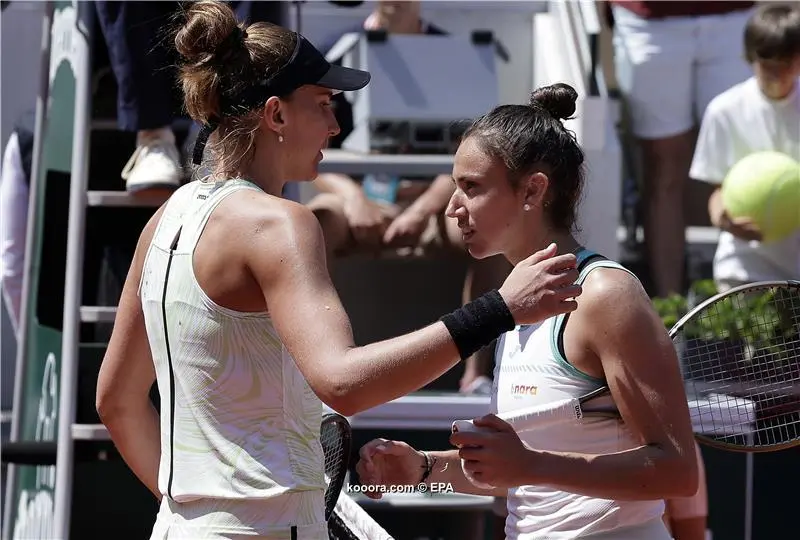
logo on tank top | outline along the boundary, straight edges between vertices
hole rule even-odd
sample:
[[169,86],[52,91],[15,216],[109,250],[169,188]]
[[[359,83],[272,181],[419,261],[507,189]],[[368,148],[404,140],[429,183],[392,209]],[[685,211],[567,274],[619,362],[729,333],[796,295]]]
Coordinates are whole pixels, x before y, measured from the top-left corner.
[[534,385],[529,385],[513,384],[511,388],[511,392],[512,396],[518,397],[529,396],[533,396],[537,395],[538,391],[538,387]]

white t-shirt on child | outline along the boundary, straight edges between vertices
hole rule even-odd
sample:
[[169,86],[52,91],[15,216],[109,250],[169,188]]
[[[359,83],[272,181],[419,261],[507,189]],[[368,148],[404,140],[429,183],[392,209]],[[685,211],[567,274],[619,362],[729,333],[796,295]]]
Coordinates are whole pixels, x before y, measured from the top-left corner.
[[[756,79],[752,77],[717,96],[708,106],[703,119],[690,172],[690,178],[714,184],[721,184],[730,168],[745,156],[758,151],[780,151],[800,161],[800,78],[790,95],[779,101],[770,100],[761,92]],[[714,279],[719,282],[746,282],[785,279],[797,279],[800,275],[800,231],[779,242],[767,243],[741,240],[722,230],[714,260]]]

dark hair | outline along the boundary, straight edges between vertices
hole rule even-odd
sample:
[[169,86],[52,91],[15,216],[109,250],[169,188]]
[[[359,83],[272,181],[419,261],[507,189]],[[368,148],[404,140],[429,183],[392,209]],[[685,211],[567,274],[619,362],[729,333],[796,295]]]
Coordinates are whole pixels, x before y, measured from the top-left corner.
[[747,23],[744,35],[745,54],[748,62],[754,62],[758,60],[777,60],[782,61],[791,60],[800,55],[800,6],[787,4],[771,4],[761,5]]
[[556,227],[569,230],[575,226],[577,204],[580,198],[584,181],[583,165],[584,155],[572,132],[563,125],[562,120],[571,118],[576,109],[577,92],[570,85],[559,83],[535,90],[531,95],[529,105],[501,105],[474,121],[464,134],[463,139],[475,137],[484,150],[493,157],[502,161],[508,170],[511,182],[515,186],[523,176],[530,174],[540,168],[548,175],[550,182],[545,200],[546,210],[552,222]]
[[[181,55],[180,76],[185,108],[192,119],[202,124],[220,116],[220,98],[222,94],[234,95],[281,68],[290,59],[296,44],[296,35],[289,30],[270,23],[260,22],[249,25],[239,23],[233,10],[224,2],[216,0],[201,0],[190,4],[182,13],[182,24],[175,35],[174,41],[177,52]],[[256,110],[237,116],[221,117],[216,139],[209,142],[220,172],[230,173],[239,169],[244,161],[252,159],[255,137],[260,120],[260,111]]]

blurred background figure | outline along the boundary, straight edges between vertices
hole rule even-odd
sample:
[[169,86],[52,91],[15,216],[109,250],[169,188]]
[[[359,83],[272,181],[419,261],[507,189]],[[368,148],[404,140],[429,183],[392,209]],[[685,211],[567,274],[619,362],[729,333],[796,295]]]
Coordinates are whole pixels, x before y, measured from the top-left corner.
[[27,222],[34,136],[35,112],[31,110],[22,115],[15,124],[3,153],[2,170],[0,174],[0,249],[0,290],[15,333],[19,331],[19,321],[22,297]]
[[630,128],[641,152],[641,180],[643,192],[643,215],[646,257],[656,297],[684,292],[685,221],[686,190],[695,137],[695,129],[707,106],[716,95],[749,76],[748,67],[741,54],[741,35],[754,3],[742,1],[646,1],[608,0],[606,13],[611,19],[616,76],[629,116]]
[[[690,173],[691,178],[717,186],[708,202],[709,220],[721,230],[714,261],[713,273],[718,289],[723,290],[752,281],[800,279],[800,231],[778,240],[764,242],[763,233],[752,219],[731,217],[723,204],[720,187],[733,167],[744,158],[761,151],[778,152],[800,162],[800,24],[800,3],[769,3],[761,6],[748,22],[738,47],[751,64],[755,74],[748,79],[725,90],[710,103],[702,123]],[[764,181],[754,169],[752,182]]]

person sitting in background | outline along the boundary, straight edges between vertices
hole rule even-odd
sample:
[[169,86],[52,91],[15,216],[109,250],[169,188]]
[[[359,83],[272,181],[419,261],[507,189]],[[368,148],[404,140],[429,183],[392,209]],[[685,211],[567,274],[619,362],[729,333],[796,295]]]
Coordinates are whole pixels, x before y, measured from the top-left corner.
[[[310,201],[309,206],[319,219],[326,237],[330,257],[344,256],[358,250],[381,250],[387,247],[415,247],[432,241],[443,232],[435,230],[440,224],[434,218],[440,215],[453,191],[450,175],[440,175],[432,182],[428,179],[417,181],[398,181],[399,187],[393,194],[383,197],[371,196],[360,180],[341,173],[321,173],[313,184],[322,193]],[[393,34],[411,34],[444,35],[445,31],[423,20],[420,16],[420,2],[379,1],[373,11],[356,31],[383,30]],[[330,141],[330,147],[338,148],[350,133],[354,122],[352,108],[343,93],[335,95],[334,111],[340,126],[344,127],[341,133]],[[377,180],[370,175],[363,179],[369,186]],[[334,42],[324,49],[333,48]],[[444,239],[450,238],[446,233]]]
[[[393,196],[383,198],[368,188],[382,180],[369,176],[360,181],[348,175],[336,173],[321,173],[313,183],[320,194],[307,203],[322,225],[330,260],[362,251],[375,252],[390,250],[428,254],[435,252],[466,254],[463,240],[455,220],[444,217],[444,210],[455,188],[450,174],[439,175],[432,182],[428,179],[392,179],[397,186]],[[414,34],[445,35],[445,31],[422,19],[419,1],[378,1],[374,11],[365,20],[359,31],[383,29],[392,34]],[[462,302],[466,303],[500,284],[512,268],[501,256],[479,261],[470,261],[462,292]],[[488,376],[493,370],[493,348],[486,347],[466,362],[459,389],[470,392],[479,388],[486,394],[490,391]],[[343,129],[341,134],[331,140],[331,147],[339,147],[353,125],[352,108],[343,93],[334,96],[335,115]]]
[[720,292],[748,282],[767,280],[796,279],[800,274],[800,232],[776,242],[762,243],[762,232],[749,219],[731,218],[723,205],[720,187],[728,172],[739,160],[752,153],[760,151],[778,151],[800,161],[800,33],[800,5],[787,3],[762,5],[748,22],[744,34],[744,47],[747,60],[752,64],[754,76],[717,96],[709,105],[702,123],[690,175],[694,179],[717,185],[708,202],[709,216],[712,223],[721,230],[713,267],[714,278]]

